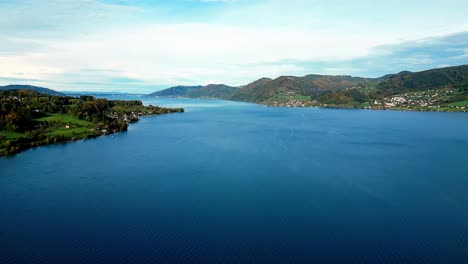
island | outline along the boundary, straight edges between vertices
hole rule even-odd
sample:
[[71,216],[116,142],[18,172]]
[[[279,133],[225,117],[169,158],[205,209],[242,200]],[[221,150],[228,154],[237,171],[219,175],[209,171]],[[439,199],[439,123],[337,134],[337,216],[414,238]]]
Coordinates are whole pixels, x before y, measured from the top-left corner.
[[83,95],[78,97],[64,96],[42,93],[31,90],[5,90],[0,92],[0,156],[11,155],[30,148],[43,145],[73,141],[97,137],[127,130],[129,124],[138,121],[140,117],[145,116],[184,112],[184,108],[165,108],[151,105],[145,106],[141,101],[135,100],[130,101],[99,99],[92,96]]

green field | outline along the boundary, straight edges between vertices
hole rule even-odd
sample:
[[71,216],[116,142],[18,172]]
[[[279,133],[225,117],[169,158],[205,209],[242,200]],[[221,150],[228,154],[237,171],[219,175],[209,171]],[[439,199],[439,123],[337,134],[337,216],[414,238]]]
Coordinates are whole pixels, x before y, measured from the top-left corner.
[[[33,120],[39,122],[47,122],[47,126],[38,129],[42,135],[47,136],[47,138],[38,138],[30,142],[31,146],[35,144],[40,145],[47,144],[57,138],[61,137],[60,141],[74,140],[82,138],[88,138],[92,136],[96,136],[101,134],[100,131],[95,131],[96,124],[83,120],[81,120],[73,116],[64,114],[48,114],[47,116]],[[9,142],[14,142],[27,138],[33,137],[32,132],[21,133],[9,131],[0,131],[0,154],[5,153],[7,144],[12,144]]]
[[93,126],[93,123],[83,120],[77,119],[79,118],[70,115],[62,114],[50,114],[49,116],[36,119],[34,120],[42,122],[44,121],[51,122],[57,122],[70,125],[83,126]]
[[[44,122],[44,121],[48,122],[50,126],[47,130],[48,130],[46,134],[56,136],[62,135],[66,137],[84,137],[89,135],[97,133],[93,130],[90,130],[96,127],[94,123],[83,120],[81,120],[76,117],[70,115],[62,114],[50,114],[49,116],[36,119],[36,121]],[[65,127],[68,126],[68,128]]]
[[79,128],[62,129],[54,130],[46,134],[49,135],[56,135],[54,136],[62,135],[66,137],[74,137],[72,136],[78,137],[82,137],[86,135],[94,134],[94,132],[89,129],[91,128],[81,127],[77,127]]
[[25,137],[25,134],[21,133],[14,132],[8,131],[0,131],[0,153],[2,153],[5,151],[4,146],[5,146],[4,144],[8,141],[14,141],[20,138]]
[[467,106],[468,104],[468,100],[464,100],[466,101],[462,101],[451,103],[450,102],[449,106]]
[[9,131],[0,131],[0,138],[4,138],[6,140],[15,140],[21,137],[23,137],[26,135],[22,133],[13,132]]

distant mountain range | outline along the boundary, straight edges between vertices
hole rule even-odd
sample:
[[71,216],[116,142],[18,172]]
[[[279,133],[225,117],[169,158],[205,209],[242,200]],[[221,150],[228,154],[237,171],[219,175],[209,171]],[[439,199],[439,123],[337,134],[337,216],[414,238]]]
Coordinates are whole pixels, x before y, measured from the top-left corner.
[[208,99],[220,99],[229,100],[235,92],[236,92],[240,89],[237,87],[233,87],[222,84],[211,84],[206,86],[178,86],[155,92],[145,96],[146,97],[178,97]]
[[273,80],[268,78],[263,78],[247,85],[242,89],[233,94],[231,100],[253,102],[259,103],[264,102],[281,95],[316,96],[323,92],[331,90],[338,90],[355,86],[369,82],[369,79],[358,77],[342,76],[312,75],[308,75],[303,77],[285,76],[280,77]]
[[166,89],[149,94],[144,97],[181,97],[185,96],[192,91],[202,88],[204,86],[198,85],[200,86],[177,86]]
[[239,87],[234,87],[221,84],[212,84],[205,86],[179,86],[173,87],[152,93],[145,97],[174,97],[197,98],[207,98],[251,102],[264,102],[278,93],[292,93],[302,95],[311,94],[318,94],[324,91],[341,89],[354,86],[359,84],[368,82],[370,79],[357,77],[345,76],[308,75],[303,77],[283,76],[276,79],[262,78],[245,86]]
[[147,95],[149,97],[176,97],[199,98],[212,98],[261,103],[285,95],[293,95],[317,98],[326,93],[332,91],[338,91],[355,87],[371,84],[377,89],[388,95],[406,91],[416,90],[448,88],[449,87],[457,89],[468,85],[468,65],[436,69],[419,72],[414,72],[404,71],[397,74],[390,74],[377,78],[371,78],[355,77],[342,75],[338,76],[328,75],[309,75],[301,77],[289,76],[282,76],[275,79],[266,78],[262,78],[251,83],[241,88],[228,86],[223,84],[203,86],[179,86],[173,87]]
[[150,94],[149,97],[175,97],[220,99],[264,104],[274,106],[306,106],[343,107],[387,109],[394,107],[400,109],[433,110],[435,106],[446,111],[465,111],[468,107],[468,65],[435,69],[419,72],[404,71],[396,74],[390,74],[377,78],[367,78],[342,75],[337,76],[329,75],[309,75],[301,77],[291,76],[282,76],[275,79],[262,78],[242,87],[233,87],[221,84],[202,86],[177,86]]
[[236,87],[233,87],[221,84],[211,84],[198,89],[194,90],[187,94],[187,97],[194,98],[205,98],[226,99],[230,99],[234,93],[238,91],[240,89]]
[[61,93],[51,89],[47,88],[40,87],[28,85],[8,85],[6,86],[0,86],[0,90],[29,90],[44,94],[60,96],[64,96],[66,94]]

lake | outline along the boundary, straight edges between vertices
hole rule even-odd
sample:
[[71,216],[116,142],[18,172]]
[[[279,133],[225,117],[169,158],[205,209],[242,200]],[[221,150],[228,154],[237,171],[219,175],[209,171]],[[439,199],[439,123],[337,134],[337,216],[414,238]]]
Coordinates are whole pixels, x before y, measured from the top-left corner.
[[0,263],[6,263],[354,263],[468,263],[468,115],[464,113],[435,113],[298,108],[272,108],[256,105],[230,102],[181,99],[153,99],[144,102],[166,106],[185,107],[186,113],[142,118],[139,122],[130,126],[128,132],[65,144],[35,148],[11,157],[0,159]]

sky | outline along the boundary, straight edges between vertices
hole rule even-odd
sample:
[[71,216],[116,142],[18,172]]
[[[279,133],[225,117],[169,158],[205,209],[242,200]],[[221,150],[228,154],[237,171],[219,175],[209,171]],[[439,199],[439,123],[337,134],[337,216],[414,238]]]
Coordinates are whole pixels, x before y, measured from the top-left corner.
[[235,86],[244,85],[263,77],[275,78],[284,75],[301,76],[311,74],[349,75],[367,77],[376,77],[405,70],[416,71],[449,66],[468,64],[468,1],[452,0],[439,1],[427,0],[386,1],[356,0],[351,1],[329,0],[162,0],[158,1],[142,0],[0,0],[0,85],[13,84],[28,84],[46,87],[61,91],[102,91],[146,93],[177,85],[204,85],[212,83],[222,83]]

